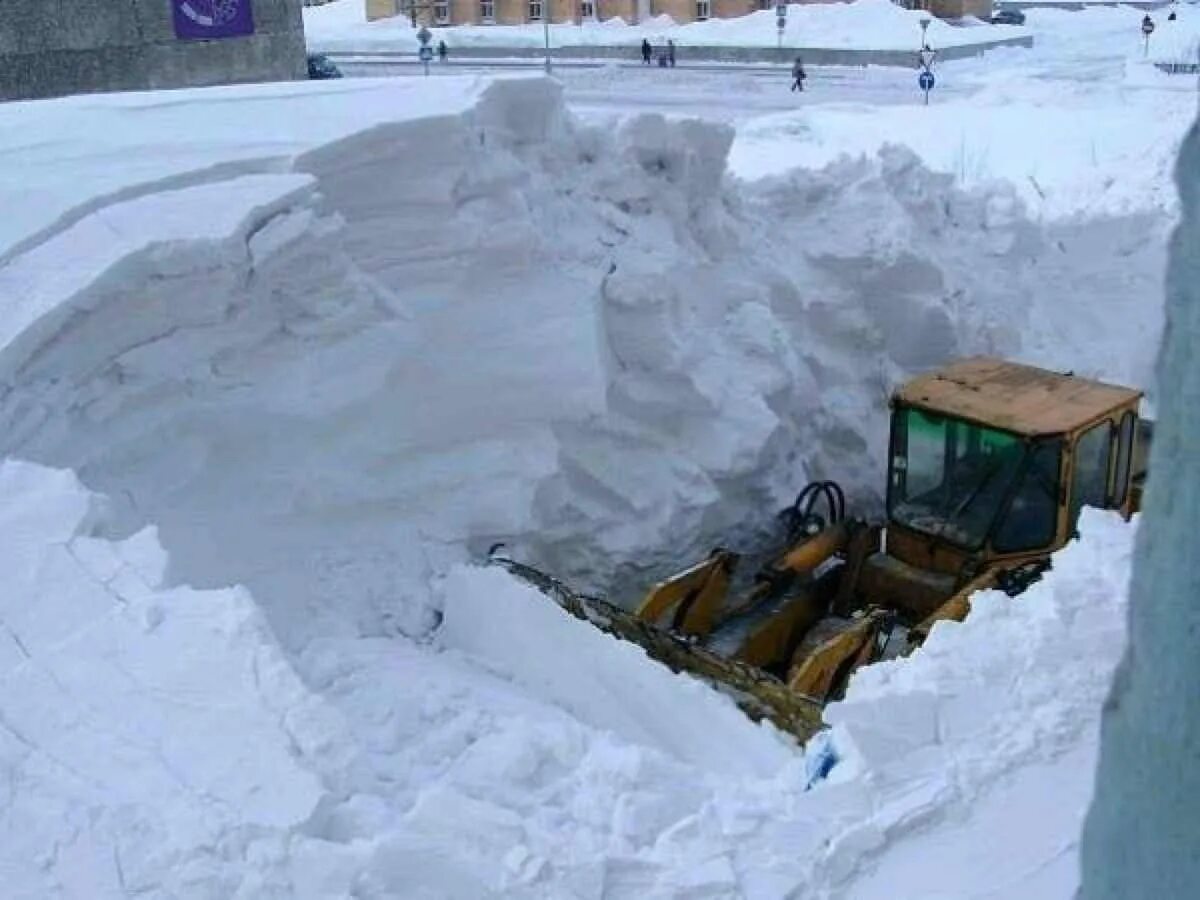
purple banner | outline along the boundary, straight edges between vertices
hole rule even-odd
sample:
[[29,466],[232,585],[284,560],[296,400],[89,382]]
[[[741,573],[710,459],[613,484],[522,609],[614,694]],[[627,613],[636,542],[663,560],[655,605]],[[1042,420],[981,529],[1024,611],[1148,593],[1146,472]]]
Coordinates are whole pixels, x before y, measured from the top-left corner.
[[201,40],[250,35],[254,34],[254,24],[252,12],[252,0],[172,0],[176,38],[184,40]]

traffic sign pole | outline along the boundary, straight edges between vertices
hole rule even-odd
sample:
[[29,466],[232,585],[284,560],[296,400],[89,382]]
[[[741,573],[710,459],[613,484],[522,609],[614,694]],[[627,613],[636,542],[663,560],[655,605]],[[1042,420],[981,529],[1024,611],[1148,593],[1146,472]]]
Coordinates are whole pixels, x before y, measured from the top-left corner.
[[777,38],[778,48],[782,50],[782,45],[786,21],[787,6],[783,3],[778,3],[775,8],[776,14]]
[[929,69],[925,69],[920,74],[918,80],[919,86],[924,93],[924,101],[925,105],[929,105],[929,96],[936,83],[936,79],[933,73]]
[[921,29],[921,47],[918,53],[918,63],[921,70],[918,77],[918,84],[924,95],[924,105],[928,106],[930,93],[936,84],[936,79],[932,71],[932,67],[937,53],[929,46],[927,38],[927,31],[931,21],[928,17],[923,17],[919,22]]

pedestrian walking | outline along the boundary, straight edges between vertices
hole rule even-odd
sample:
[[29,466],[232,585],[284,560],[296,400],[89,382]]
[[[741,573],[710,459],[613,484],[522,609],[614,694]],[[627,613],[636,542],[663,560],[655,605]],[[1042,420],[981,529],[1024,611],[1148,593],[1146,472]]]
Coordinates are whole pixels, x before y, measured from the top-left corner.
[[672,39],[668,39],[667,44],[667,50],[669,66],[673,68],[676,64],[676,47]]
[[651,45],[648,40],[648,39],[643,38],[641,49],[643,61],[645,65],[651,65],[652,49]]
[[440,62],[445,63],[448,57],[448,48],[444,40],[438,42],[437,51]]
[[807,77],[801,57],[797,55],[792,70],[792,74],[793,82],[791,88],[791,92],[804,91],[804,82]]

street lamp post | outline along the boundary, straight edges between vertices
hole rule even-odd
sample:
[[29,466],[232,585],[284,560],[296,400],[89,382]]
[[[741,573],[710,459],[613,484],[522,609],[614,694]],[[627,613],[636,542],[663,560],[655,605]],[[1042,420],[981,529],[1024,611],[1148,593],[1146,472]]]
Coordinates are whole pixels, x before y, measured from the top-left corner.
[[552,73],[549,23],[551,6],[551,0],[543,0],[543,7],[542,14],[544,30],[545,54],[544,68],[547,75]]

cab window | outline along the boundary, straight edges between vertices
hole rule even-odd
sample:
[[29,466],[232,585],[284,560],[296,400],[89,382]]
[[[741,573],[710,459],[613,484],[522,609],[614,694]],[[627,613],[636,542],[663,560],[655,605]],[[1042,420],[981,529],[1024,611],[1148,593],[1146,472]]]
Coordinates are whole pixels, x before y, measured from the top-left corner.
[[1033,448],[1020,475],[1011,500],[993,536],[992,545],[997,552],[1010,553],[1040,549],[1052,543],[1057,534],[1057,523],[1061,442],[1055,441],[1037,445]]
[[1080,437],[1076,444],[1070,506],[1070,523],[1072,531],[1076,530],[1080,511],[1084,505],[1099,508],[1107,507],[1109,459],[1111,440],[1111,425],[1106,421],[1097,425]]
[[1119,508],[1123,506],[1128,494],[1132,456],[1133,435],[1135,427],[1135,415],[1131,412],[1126,412],[1122,419],[1119,432],[1112,499],[1112,506]]

